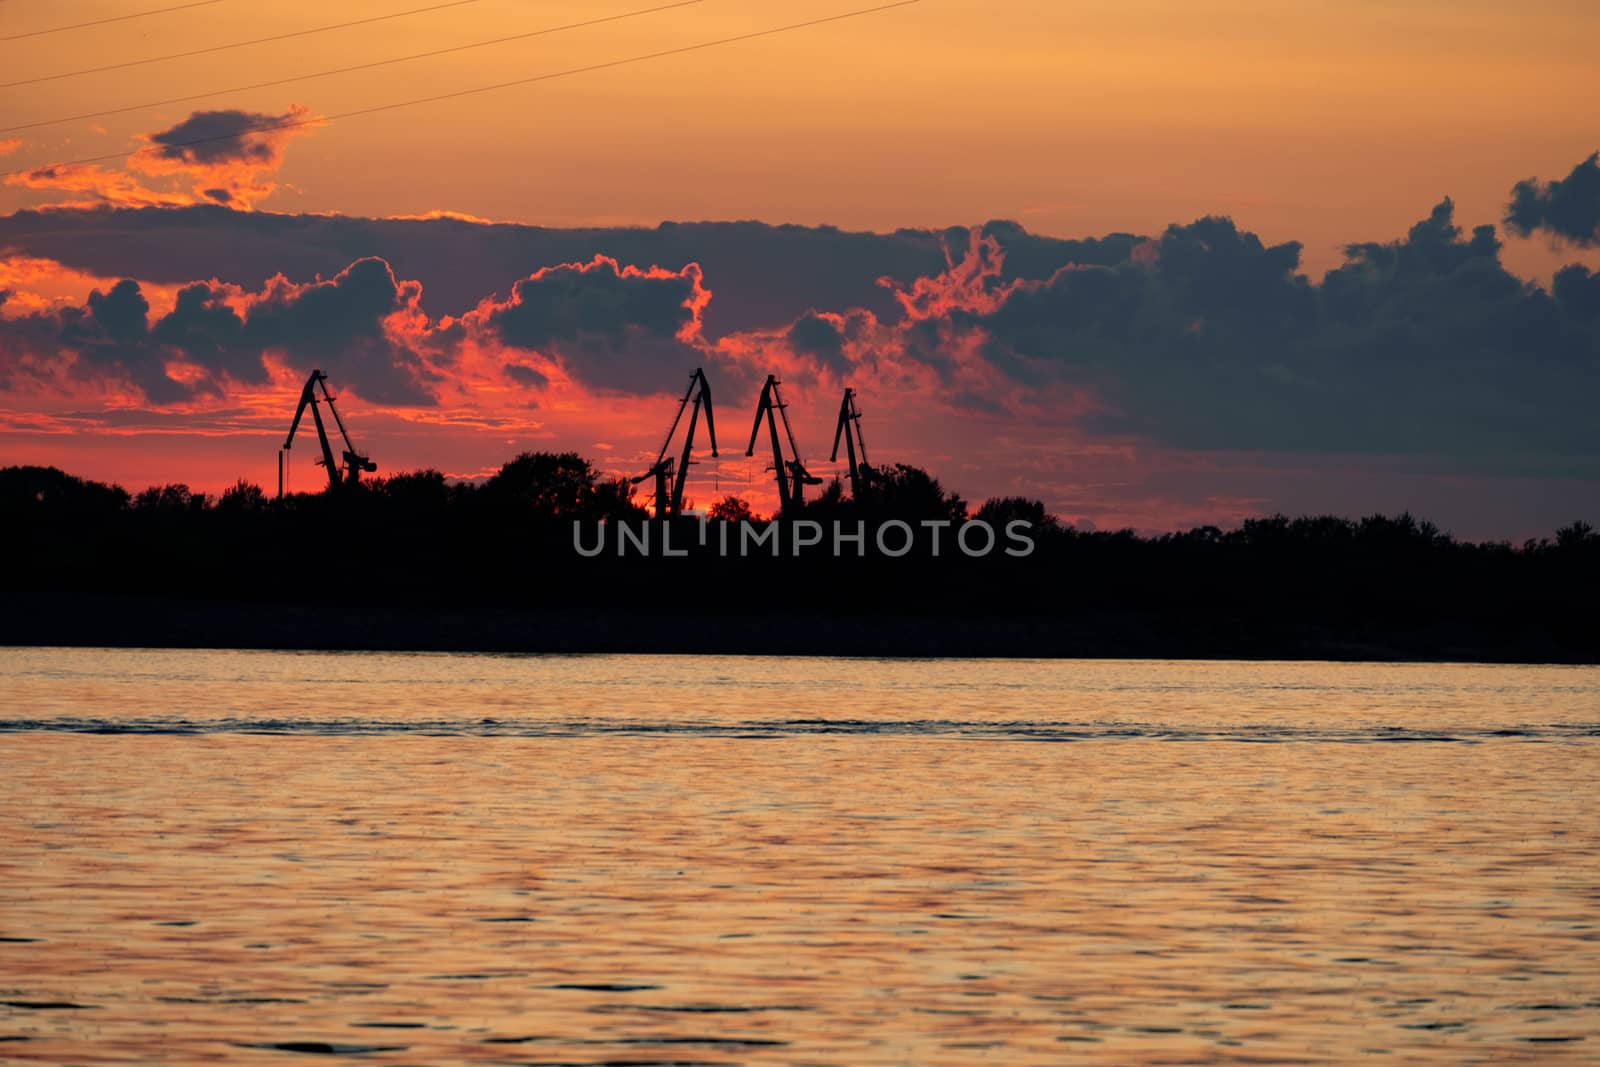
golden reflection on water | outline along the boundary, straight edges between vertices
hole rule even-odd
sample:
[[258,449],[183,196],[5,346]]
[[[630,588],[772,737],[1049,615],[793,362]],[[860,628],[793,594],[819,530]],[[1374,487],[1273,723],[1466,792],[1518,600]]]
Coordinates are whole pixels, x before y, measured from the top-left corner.
[[1594,818],[1600,670],[1301,664],[900,662],[608,657],[540,658],[0,650],[0,775],[0,1002],[0,1059],[24,1063],[211,1062],[855,1064],[1088,1063],[1584,1063],[1600,1050],[1600,830]]

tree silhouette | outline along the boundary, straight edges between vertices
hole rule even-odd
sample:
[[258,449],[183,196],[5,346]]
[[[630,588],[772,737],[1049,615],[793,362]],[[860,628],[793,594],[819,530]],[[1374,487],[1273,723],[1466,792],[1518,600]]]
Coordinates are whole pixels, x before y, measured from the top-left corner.
[[636,487],[626,478],[621,476],[597,481],[593,485],[589,500],[589,514],[594,517],[615,520],[623,520],[644,517],[649,511],[636,500]]
[[129,507],[130,495],[122,487],[78,478],[53,467],[24,466],[0,468],[0,514],[17,518],[29,515],[50,514],[88,518],[117,512]]
[[[529,453],[515,457],[481,487],[431,469],[390,475],[349,494],[299,494],[277,502],[240,480],[214,504],[176,481],[137,494],[42,467],[0,468],[0,541],[12,566],[0,572],[0,593],[38,593],[31,606],[0,613],[0,635],[21,643],[159,640],[146,622],[162,598],[182,597],[227,624],[215,630],[206,614],[172,639],[212,641],[220,631],[303,647],[446,647],[689,650],[701,633],[709,650],[937,654],[1329,656],[1594,661],[1600,638],[1591,592],[1600,584],[1600,532],[1580,521],[1521,545],[1464,542],[1413,516],[1265,516],[1226,531],[1210,525],[1157,537],[1060,525],[1037,498],[998,496],[975,511],[997,531],[1018,518],[1033,524],[1036,549],[1025,557],[967,556],[945,534],[941,553],[924,538],[903,556],[877,548],[871,527],[885,522],[960,521],[968,506],[924,470],[902,464],[886,468],[855,498],[827,490],[805,506],[806,519],[866,527],[864,552],[734,552],[680,529],[671,542],[693,560],[612,551],[580,560],[574,553],[572,520],[643,518],[629,483],[602,475],[576,453]],[[292,573],[309,560],[344,560],[316,582],[261,581],[261,576]],[[708,510],[719,521],[755,520],[748,501],[728,494]],[[700,595],[684,599],[643,596],[692,576]],[[256,622],[262,611],[305,607],[292,624]],[[76,603],[62,595],[121,595],[124,607]],[[765,618],[769,636],[747,642],[747,616]],[[542,612],[550,620],[526,630],[517,612]],[[388,627],[388,644],[368,645],[368,626]],[[102,610],[120,612],[121,621],[96,631]],[[57,621],[49,632],[33,622],[41,611]],[[650,624],[628,621],[641,611],[658,615]]]
[[181,483],[170,483],[163,486],[152,486],[140,492],[133,500],[135,510],[168,513],[205,510],[210,500],[205,493],[192,493],[188,485]]
[[593,483],[593,471],[588,462],[575,453],[554,454],[525,452],[508,462],[483,486],[482,493],[484,499],[504,510],[549,515],[579,512],[585,505]]
[[946,492],[937,479],[921,468],[901,463],[890,466],[875,467],[862,487],[862,504],[875,514],[911,521],[942,520],[960,523],[967,519],[967,505],[957,494]]
[[442,511],[458,498],[472,493],[470,482],[455,486],[450,484],[443,473],[435,469],[425,469],[376,478],[365,484],[369,493],[378,498],[392,503],[409,512]]
[[1576,521],[1570,525],[1556,530],[1556,544],[1559,548],[1569,550],[1600,545],[1600,534],[1588,522]]
[[728,493],[715,502],[709,510],[709,517],[714,520],[730,522],[753,521],[755,517],[748,501],[741,497]]
[[259,512],[268,507],[269,502],[263,488],[241,478],[231,487],[222,493],[217,503],[218,510],[229,512]]
[[1000,529],[1010,522],[1019,520],[1027,522],[1036,530],[1053,530],[1059,527],[1059,522],[1055,516],[1050,514],[1042,501],[1018,496],[990,498],[981,506],[974,517]]

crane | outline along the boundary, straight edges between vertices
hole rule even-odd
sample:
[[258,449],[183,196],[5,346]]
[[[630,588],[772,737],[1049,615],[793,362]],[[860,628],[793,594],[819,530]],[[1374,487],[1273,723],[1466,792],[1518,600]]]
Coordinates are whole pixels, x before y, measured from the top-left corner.
[[[689,384],[655,462],[644,474],[632,479],[633,485],[652,478],[655,482],[656,515],[660,518],[674,517],[681,514],[688,470],[690,465],[700,413],[703,404],[712,458],[718,458],[711,390],[702,369],[698,368],[691,374]],[[674,435],[692,398],[693,405],[680,460],[668,455]],[[668,492],[669,478],[672,482],[670,496]]]
[[871,479],[871,469],[868,464],[866,447],[860,424],[861,414],[856,405],[856,392],[847,386],[843,393],[830,462],[837,462],[841,438],[846,448],[852,496],[859,499],[863,484]]
[[[334,398],[326,386],[327,377],[321,370],[313,370],[305,384],[287,437],[279,453],[279,499],[283,495],[284,461],[306,410],[310,407],[322,454],[319,464],[325,467],[329,480],[329,491],[338,491],[341,487],[357,485],[361,472],[372,473],[378,468],[368,457],[357,452],[335,407]],[[322,403],[326,403],[345,444],[343,475],[335,458],[319,408]]]
[[[764,416],[767,423],[773,455],[773,464],[779,492],[780,514],[788,514],[803,504],[804,486],[822,484],[822,479],[811,475],[801,460],[778,388],[779,382],[774,375],[769,374],[760,395],[746,455],[753,456],[757,436]],[[793,460],[786,461],[777,429],[777,421],[781,417]]]

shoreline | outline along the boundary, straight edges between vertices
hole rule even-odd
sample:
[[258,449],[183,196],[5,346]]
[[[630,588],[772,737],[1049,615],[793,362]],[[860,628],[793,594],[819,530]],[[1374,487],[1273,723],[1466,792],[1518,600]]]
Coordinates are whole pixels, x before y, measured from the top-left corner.
[[1600,663],[1600,649],[1582,649],[1538,631],[1495,632],[1437,624],[1405,630],[1370,623],[1357,630],[1304,624],[1270,625],[1242,620],[1234,625],[1143,611],[1092,611],[1070,617],[780,614],[754,615],[535,608],[410,608],[273,603],[116,594],[4,592],[0,594],[0,646],[380,652],[720,655],[891,658],[1125,659],[1590,665]]

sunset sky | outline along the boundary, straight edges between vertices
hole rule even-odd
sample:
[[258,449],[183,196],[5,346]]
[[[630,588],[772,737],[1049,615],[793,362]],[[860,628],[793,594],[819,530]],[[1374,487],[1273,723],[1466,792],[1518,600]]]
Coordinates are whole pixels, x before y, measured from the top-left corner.
[[[478,477],[524,449],[578,450],[615,473],[642,473],[695,366],[705,366],[716,393],[723,460],[696,467],[688,495],[702,505],[729,491],[771,508],[768,474],[742,454],[761,378],[783,376],[802,452],[822,474],[842,386],[858,389],[873,461],[925,465],[968,499],[1024,493],[1084,526],[1167,529],[1279,511],[1358,513],[1411,509],[1466,537],[1524,537],[1600,511],[1600,247],[1582,206],[1600,195],[1585,163],[1600,146],[1600,7],[1587,0],[1129,0],[932,0],[739,43],[321,123],[313,120],[694,45],[875,6],[870,0],[704,1],[562,32],[263,88],[205,94],[664,6],[669,0],[220,2],[61,32],[36,32],[175,5],[167,0],[0,3],[0,438],[0,464],[40,463],[131,487],[178,480],[213,492],[242,476],[269,486],[300,384],[313,365],[328,370],[351,430],[384,472],[424,467]],[[1569,179],[1529,227],[1504,223],[1516,183]],[[294,488],[319,484],[309,440],[295,449]],[[293,39],[79,73],[284,33]],[[434,6],[440,9],[314,34],[300,31]],[[768,224],[655,229],[668,221]]]

